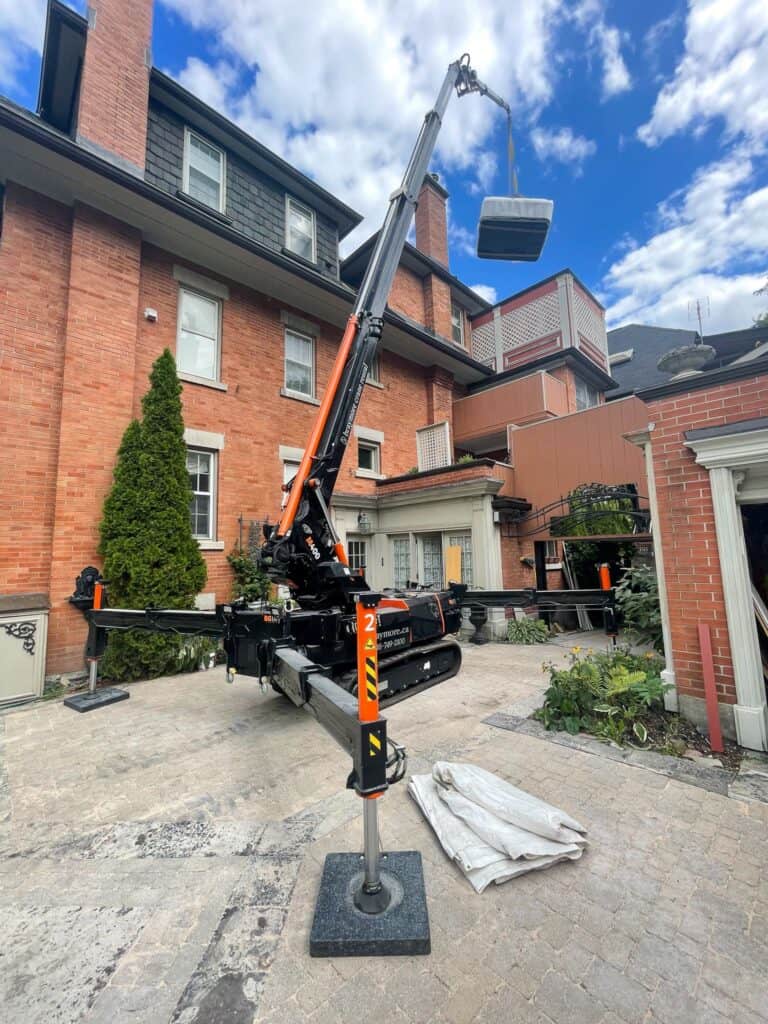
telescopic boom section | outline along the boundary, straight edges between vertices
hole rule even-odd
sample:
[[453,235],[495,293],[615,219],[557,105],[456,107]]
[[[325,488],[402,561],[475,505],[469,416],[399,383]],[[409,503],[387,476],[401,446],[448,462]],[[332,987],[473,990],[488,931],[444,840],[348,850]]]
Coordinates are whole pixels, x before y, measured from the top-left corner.
[[333,366],[327,388],[299,469],[290,484],[288,500],[277,526],[269,527],[261,555],[262,566],[273,581],[287,585],[304,607],[324,607],[349,603],[355,593],[369,589],[362,576],[351,573],[330,516],[329,505],[368,374],[381,335],[385,308],[417,203],[418,195],[433,153],[445,111],[454,89],[460,97],[474,91],[487,96],[509,112],[508,104],[477,79],[466,54],[449,66],[434,108],[427,113],[400,187],[391,196],[385,221],[379,234]]

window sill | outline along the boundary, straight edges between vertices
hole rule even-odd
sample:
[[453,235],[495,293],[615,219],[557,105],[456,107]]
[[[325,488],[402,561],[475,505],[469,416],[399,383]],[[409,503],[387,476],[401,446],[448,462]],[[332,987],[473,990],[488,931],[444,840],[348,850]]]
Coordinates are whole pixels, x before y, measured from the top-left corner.
[[197,542],[201,551],[224,551],[224,541],[220,540],[204,539],[197,538]]
[[546,563],[546,571],[557,571],[562,570],[562,563],[559,562],[555,563]]
[[382,480],[387,479],[385,474],[359,468],[355,472],[356,477],[365,479]]
[[180,189],[177,189],[176,194],[177,198],[188,204],[192,207],[202,212],[206,213],[220,222],[231,226],[233,222],[230,218],[220,211],[208,205],[193,198],[192,196]]
[[285,388],[280,388],[280,396],[290,399],[303,402],[311,405],[318,406],[320,405],[320,401],[316,398],[302,393],[293,391]]
[[375,381],[370,379],[366,379],[366,385],[377,388],[383,390],[385,385],[379,381]]
[[180,371],[177,371],[178,378],[182,381],[226,392],[228,391],[228,385],[222,382],[198,376]]
[[315,260],[309,260],[285,246],[284,244],[281,248],[281,253],[285,256],[296,261],[306,267],[315,270],[319,270],[319,263]]

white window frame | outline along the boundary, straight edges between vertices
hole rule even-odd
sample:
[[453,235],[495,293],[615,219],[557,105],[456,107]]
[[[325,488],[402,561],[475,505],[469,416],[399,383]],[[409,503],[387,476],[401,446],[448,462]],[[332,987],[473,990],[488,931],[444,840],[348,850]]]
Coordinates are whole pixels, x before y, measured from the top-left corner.
[[[381,470],[382,458],[381,443],[377,441],[367,439],[363,437],[357,437],[358,459],[357,469],[356,471],[358,476],[368,477],[379,480],[382,476]],[[361,447],[374,453],[372,468],[362,467],[359,462],[359,453]]]
[[[284,385],[282,391],[284,395],[310,401],[316,400],[316,339],[313,335],[290,326],[286,325],[284,329]],[[311,390],[309,394],[290,388],[287,382],[287,337],[289,333],[311,343]]]
[[[197,288],[181,283],[178,290],[177,309],[176,352],[177,371],[181,379],[207,384],[221,384],[221,348],[223,308],[222,300]],[[192,373],[178,366],[180,336],[182,328],[182,316],[183,296],[187,293],[194,294],[214,304],[217,309],[217,321],[214,369],[214,376],[210,378]]]
[[[183,164],[183,192],[194,201],[224,215],[226,208],[226,180],[227,176],[226,153],[222,148],[214,144],[201,134],[185,126]],[[219,203],[218,207],[211,206],[191,195],[189,189],[190,157],[189,158],[190,142],[192,135],[205,145],[219,153],[220,159]]]
[[[576,400],[577,411],[585,411],[588,409],[597,407],[600,403],[600,392],[598,388],[591,384],[584,378],[575,374],[575,379],[574,388]],[[594,403],[580,406],[579,401],[578,392],[579,384],[582,384],[589,392],[593,392],[595,396]]]
[[365,382],[374,386],[381,387],[382,385],[381,372],[381,355],[378,350],[374,355],[370,365],[368,374]]
[[[452,339],[453,343],[458,345],[463,348],[466,348],[464,310],[459,304],[452,300],[451,303],[451,321]],[[460,334],[460,340],[457,342],[452,333],[457,326]],[[455,319],[454,313],[458,314]]]
[[413,563],[413,541],[410,533],[397,534],[390,535],[391,570],[392,586],[396,588],[399,586],[395,578],[395,546],[397,542],[404,542],[407,550],[407,574],[405,582],[401,585],[404,589],[409,582],[413,580],[413,575],[412,571]]
[[[210,471],[209,475],[210,485],[209,532],[205,536],[193,533],[193,537],[203,546],[211,542],[216,542],[217,536],[217,497],[218,451],[194,445],[187,444],[186,449],[188,453],[202,454],[210,457]],[[193,494],[201,494],[206,492],[193,492]]]
[[[346,551],[350,569],[354,572],[359,571],[361,567],[364,574],[368,567],[367,559],[369,558],[368,536],[349,535],[346,540]],[[352,553],[352,544],[362,545],[366,562],[363,566],[354,566],[352,561],[356,561],[357,556]]]
[[297,252],[290,246],[290,218],[291,206],[293,206],[300,212],[310,218],[312,227],[312,254],[310,262],[317,263],[317,227],[315,211],[286,193],[285,212],[285,248],[292,254],[300,259],[307,259]]

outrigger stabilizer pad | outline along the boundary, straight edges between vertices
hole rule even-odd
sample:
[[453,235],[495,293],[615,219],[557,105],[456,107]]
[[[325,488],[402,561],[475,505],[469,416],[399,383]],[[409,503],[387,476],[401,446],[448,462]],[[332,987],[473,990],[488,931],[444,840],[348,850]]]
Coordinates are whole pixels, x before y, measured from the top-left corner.
[[357,907],[355,897],[361,887],[364,875],[364,858],[358,853],[333,853],[326,856],[310,937],[310,956],[315,957],[428,955],[431,951],[430,932],[421,856],[416,850],[382,853],[380,861],[381,881],[388,891],[389,897],[384,910],[366,913]]
[[552,219],[554,205],[552,200],[514,196],[510,197],[488,197],[483,200],[477,234],[477,257],[488,259],[523,261],[534,261],[538,259],[544,246]]
[[64,705],[78,712],[83,713],[113,704],[128,699],[130,695],[127,691],[111,687],[101,687],[92,692],[79,693],[65,699]]

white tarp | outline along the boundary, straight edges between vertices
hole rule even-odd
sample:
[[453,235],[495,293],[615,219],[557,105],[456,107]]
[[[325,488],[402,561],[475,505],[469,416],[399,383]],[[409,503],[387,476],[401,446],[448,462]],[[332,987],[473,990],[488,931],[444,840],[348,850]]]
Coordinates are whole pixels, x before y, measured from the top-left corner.
[[494,880],[498,884],[525,872],[546,868],[560,861],[578,859],[587,843],[584,827],[564,812],[507,783],[493,774],[473,765],[437,762],[431,775],[412,776],[407,788],[434,830],[447,855],[454,860],[478,893]]

